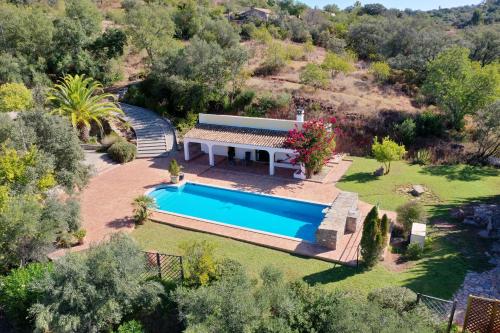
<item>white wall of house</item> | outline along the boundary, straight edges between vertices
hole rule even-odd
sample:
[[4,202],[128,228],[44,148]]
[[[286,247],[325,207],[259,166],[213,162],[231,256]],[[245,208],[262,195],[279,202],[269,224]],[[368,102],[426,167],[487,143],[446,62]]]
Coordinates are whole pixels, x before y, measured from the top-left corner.
[[206,124],[251,128],[272,130],[287,131],[293,129],[296,125],[301,130],[303,122],[292,120],[287,120],[266,118],[248,117],[224,115],[219,115],[199,113],[199,123]]

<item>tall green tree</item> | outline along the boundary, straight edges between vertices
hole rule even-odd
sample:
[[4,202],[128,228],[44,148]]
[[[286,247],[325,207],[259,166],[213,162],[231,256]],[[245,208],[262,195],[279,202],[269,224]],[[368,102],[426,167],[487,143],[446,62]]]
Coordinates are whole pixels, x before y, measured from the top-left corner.
[[93,333],[110,331],[130,314],[139,315],[150,312],[159,302],[164,289],[158,283],[151,281],[144,281],[141,275],[145,272],[146,258],[131,238],[123,234],[114,234],[108,242],[91,248],[83,253],[70,253],[54,263],[53,271],[42,280],[33,285],[33,289],[37,291],[42,295],[37,303],[31,307],[30,312],[35,317],[35,326],[37,331],[68,332],[86,332]]
[[383,242],[384,240],[384,236],[382,233],[380,220],[377,206],[374,206],[370,211],[366,217],[364,221],[363,226],[362,237],[360,242],[362,259],[364,264],[366,268],[370,269],[374,267],[380,259],[381,254],[384,246]]
[[127,33],[131,38],[132,42],[137,48],[146,50],[149,63],[153,64],[157,61],[159,56],[168,49],[172,47],[173,37],[175,31],[175,27],[171,17],[170,10],[165,6],[157,4],[148,4],[135,6],[127,12],[126,18],[127,26]]
[[114,101],[113,94],[103,93],[101,84],[91,78],[86,78],[85,75],[67,75],[52,88],[48,98],[54,105],[54,109],[51,113],[68,117],[73,127],[79,131],[80,139],[84,142],[88,142],[91,124],[94,123],[102,129],[102,120],[114,118],[119,114],[123,114],[123,112]]
[[379,142],[376,136],[372,145],[372,152],[374,156],[377,161],[383,163],[384,167],[384,174],[388,174],[390,171],[392,161],[397,161],[402,159],[406,153],[404,145],[399,145],[388,137],[386,137]]
[[469,59],[469,50],[461,47],[454,47],[443,52],[433,61],[428,66],[428,74],[425,82],[422,88],[425,94],[434,99],[439,107],[448,114],[451,123],[454,129],[458,130],[462,130],[464,126],[464,116],[468,114],[473,114],[479,110],[497,99],[500,95],[500,76],[496,65],[492,65],[481,67],[480,64]]

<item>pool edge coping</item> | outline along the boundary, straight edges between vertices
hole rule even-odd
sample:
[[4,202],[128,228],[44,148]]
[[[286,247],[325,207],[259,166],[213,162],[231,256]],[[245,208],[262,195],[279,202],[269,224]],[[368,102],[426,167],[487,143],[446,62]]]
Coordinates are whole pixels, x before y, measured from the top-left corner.
[[[190,215],[181,214],[156,208],[152,210],[158,213],[176,216],[180,217],[218,225],[234,229],[247,231],[274,237],[300,242],[304,242],[313,245],[317,245],[317,243],[300,238],[292,237],[250,228],[243,227],[207,219],[197,217]],[[153,187],[145,192],[145,195],[148,195],[156,190],[172,187],[179,188],[188,183],[231,191],[236,192],[240,192],[268,197],[276,198],[298,202],[302,202],[317,205],[328,206],[324,208],[331,208],[331,204],[329,204],[313,201],[297,199],[267,194],[259,192],[251,192],[234,189],[221,186],[211,185],[190,181],[185,181],[174,184],[173,183],[167,184],[162,184]]]

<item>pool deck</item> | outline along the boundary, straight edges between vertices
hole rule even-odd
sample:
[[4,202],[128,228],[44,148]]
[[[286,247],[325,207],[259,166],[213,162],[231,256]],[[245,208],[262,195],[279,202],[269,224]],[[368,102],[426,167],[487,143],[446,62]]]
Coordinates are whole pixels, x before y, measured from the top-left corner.
[[[104,171],[92,178],[88,186],[80,193],[82,217],[82,227],[88,231],[84,245],[73,247],[70,251],[78,251],[108,238],[110,234],[122,231],[129,232],[134,230],[131,202],[134,198],[159,185],[166,183],[169,178],[167,167],[171,158],[158,158],[154,159],[141,159]],[[335,185],[349,167],[351,162],[342,160],[327,176],[322,182],[302,181],[279,175],[271,176],[236,170],[231,170],[221,167],[209,167],[203,157],[183,164],[185,177],[187,181],[251,192],[255,192],[329,204],[335,199],[339,192]],[[297,254],[349,265],[356,265],[356,252],[361,236],[359,231],[343,237],[335,251],[330,250],[313,244],[264,234],[168,214],[169,213],[155,212],[152,217],[159,223],[163,223],[182,228],[214,234]],[[358,204],[362,220],[372,206],[361,201]],[[60,249],[52,253],[51,257],[57,257],[68,251]],[[177,160],[182,161],[182,156],[178,153]],[[391,218],[395,213],[389,212]]]

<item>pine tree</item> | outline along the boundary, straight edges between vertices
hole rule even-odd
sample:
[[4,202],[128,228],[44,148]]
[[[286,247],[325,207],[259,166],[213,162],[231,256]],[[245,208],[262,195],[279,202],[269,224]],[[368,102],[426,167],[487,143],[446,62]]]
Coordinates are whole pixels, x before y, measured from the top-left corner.
[[366,267],[370,269],[375,266],[379,259],[383,246],[383,236],[381,232],[380,221],[378,214],[378,210],[377,206],[374,206],[365,218],[363,227],[363,231],[360,246],[361,244],[361,252],[364,263]]

